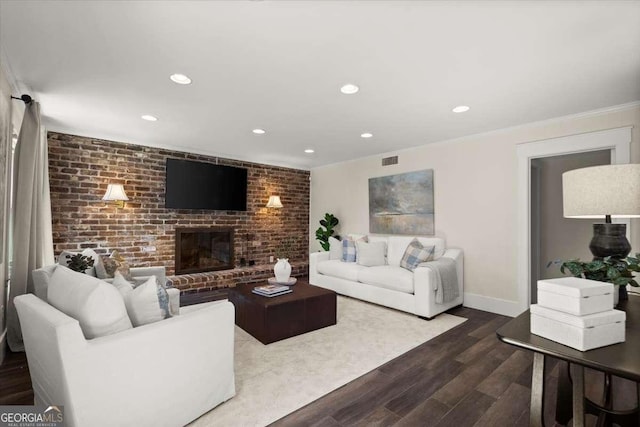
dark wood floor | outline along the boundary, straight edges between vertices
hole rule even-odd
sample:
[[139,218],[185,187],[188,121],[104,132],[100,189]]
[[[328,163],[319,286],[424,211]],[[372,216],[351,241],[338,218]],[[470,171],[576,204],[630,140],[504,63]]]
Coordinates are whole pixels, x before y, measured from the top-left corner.
[[[531,353],[519,350],[498,341],[494,332],[510,318],[481,311],[460,307],[449,312],[468,319],[465,323],[443,334],[276,422],[272,426],[459,426],[528,426],[532,357]],[[34,403],[28,369],[24,353],[9,353],[0,369],[0,405]],[[554,426],[553,413],[555,409],[555,387],[557,380],[558,363],[552,360],[546,364],[548,369],[545,408],[546,426]],[[597,401],[599,375],[592,373],[587,376],[587,395]],[[617,386],[627,397],[621,406],[630,406],[636,397],[632,385],[621,382]],[[589,417],[588,425],[595,424],[595,418]]]

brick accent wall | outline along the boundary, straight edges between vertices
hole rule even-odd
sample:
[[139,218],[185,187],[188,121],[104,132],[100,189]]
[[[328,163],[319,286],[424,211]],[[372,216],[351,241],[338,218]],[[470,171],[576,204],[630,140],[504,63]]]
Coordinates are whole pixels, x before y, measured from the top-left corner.
[[[238,278],[248,281],[271,277],[269,257],[276,255],[277,246],[283,237],[291,238],[294,255],[291,260],[296,274],[306,273],[308,264],[308,240],[310,172],[247,162],[50,132],[48,136],[48,144],[54,249],[57,256],[62,250],[79,250],[90,247],[102,253],[109,253],[116,248],[133,266],[165,266],[169,276],[174,275],[175,227],[235,227],[235,255],[236,264],[244,257],[255,261],[256,266],[175,278],[174,283],[182,289],[203,290],[229,286]],[[165,182],[165,166],[167,158],[185,159],[246,168],[248,172],[247,212],[165,209],[164,204]],[[124,208],[118,209],[101,201],[108,183],[122,183],[129,199]],[[280,195],[284,209],[269,209],[265,206],[271,194]]]

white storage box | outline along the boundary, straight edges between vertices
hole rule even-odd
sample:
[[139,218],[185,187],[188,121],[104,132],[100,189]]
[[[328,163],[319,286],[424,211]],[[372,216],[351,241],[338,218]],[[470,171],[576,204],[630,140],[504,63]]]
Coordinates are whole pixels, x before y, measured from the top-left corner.
[[544,280],[539,280],[537,288],[537,303],[541,306],[579,316],[587,315],[612,310],[614,306],[614,284],[573,277],[567,277]]
[[612,310],[584,316],[576,316],[543,307],[539,305],[532,305],[530,309],[531,313],[531,333],[579,350],[584,351],[625,341],[625,325],[626,313],[618,310]]

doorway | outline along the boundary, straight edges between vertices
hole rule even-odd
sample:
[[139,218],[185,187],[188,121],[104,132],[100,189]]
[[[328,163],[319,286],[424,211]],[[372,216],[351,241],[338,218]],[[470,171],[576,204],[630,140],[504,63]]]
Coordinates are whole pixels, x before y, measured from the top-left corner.
[[537,281],[563,276],[557,264],[548,264],[553,261],[573,259],[590,260],[592,256],[588,247],[593,233],[591,225],[599,220],[580,220],[563,218],[562,174],[567,171],[586,167],[610,164],[612,160],[612,150],[608,149],[552,156],[531,159],[530,217],[531,249],[531,269],[530,304],[537,303]]
[[[517,277],[518,301],[510,311],[510,315],[517,315],[528,309],[531,301],[532,266],[531,223],[532,213],[531,208],[531,162],[536,159],[571,154],[598,151],[607,151],[611,153],[611,164],[625,164],[630,162],[631,126],[613,129],[586,133],[520,144],[516,147],[517,161],[517,196],[516,200],[517,208]],[[614,220],[614,222],[627,224],[627,238],[630,234],[630,220]],[[588,232],[589,240],[592,231]],[[538,254],[538,262],[542,261]]]

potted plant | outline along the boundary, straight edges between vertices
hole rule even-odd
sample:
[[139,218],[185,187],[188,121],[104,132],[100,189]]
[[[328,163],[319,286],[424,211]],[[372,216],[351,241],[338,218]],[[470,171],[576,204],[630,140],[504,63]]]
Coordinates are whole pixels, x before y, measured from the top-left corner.
[[611,257],[607,257],[586,262],[578,259],[563,261],[561,260],[549,263],[548,266],[552,264],[560,264],[560,271],[565,275],[567,270],[575,277],[579,277],[592,280],[611,283],[615,286],[620,286],[620,292],[621,296],[626,295],[626,285],[630,285],[636,287],[640,286],[634,277],[633,272],[640,272],[640,253],[636,253],[635,257],[629,257],[622,259]]
[[[325,251],[329,251],[330,244],[329,243],[329,237],[333,236],[335,232],[334,228],[338,225],[339,221],[333,214],[325,213],[324,218],[319,221],[321,226],[316,231],[316,238],[320,243],[320,244]],[[337,234],[334,238],[340,238]]]

